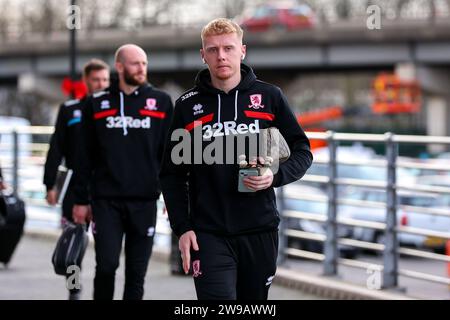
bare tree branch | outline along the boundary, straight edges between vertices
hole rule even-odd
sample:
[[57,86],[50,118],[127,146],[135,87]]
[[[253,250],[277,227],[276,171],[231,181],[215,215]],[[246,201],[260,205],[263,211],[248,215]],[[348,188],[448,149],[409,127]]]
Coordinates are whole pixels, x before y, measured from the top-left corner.
[[116,28],[120,27],[122,22],[127,15],[127,4],[128,0],[118,0],[118,4],[117,5],[114,9],[113,11],[112,22],[109,27]]
[[428,4],[430,12],[429,18],[429,22],[432,24],[434,24],[436,19],[436,5],[435,0],[429,0]]
[[88,32],[93,30],[97,28],[99,26],[98,22],[99,16],[99,8],[98,3],[97,1],[93,1],[85,0],[82,5],[83,5],[82,16],[82,22]]
[[345,19],[345,20],[350,18],[351,14],[350,4],[348,0],[338,0],[336,3],[336,12],[339,18],[341,19]]
[[159,24],[161,16],[165,14],[169,14],[170,15],[173,11],[173,7],[176,2],[175,0],[140,0],[145,3],[145,7],[148,11],[148,8],[153,9],[153,14],[150,16],[146,14],[142,22],[142,26],[151,26]]
[[243,11],[246,7],[247,1],[243,0],[223,0],[222,3],[225,18],[233,18],[240,14],[242,14]]
[[8,34],[9,22],[7,14],[7,10],[9,3],[9,1],[2,1],[1,5],[0,14],[0,39],[4,40],[3,41],[7,39]]
[[41,14],[39,18],[39,28],[42,33],[47,36],[49,36],[51,32],[52,30],[53,32],[54,14],[55,12],[52,7],[51,0],[44,0],[44,1]]
[[409,0],[397,0],[396,9],[397,16],[400,16],[400,14],[402,10],[405,6],[406,5],[411,1]]

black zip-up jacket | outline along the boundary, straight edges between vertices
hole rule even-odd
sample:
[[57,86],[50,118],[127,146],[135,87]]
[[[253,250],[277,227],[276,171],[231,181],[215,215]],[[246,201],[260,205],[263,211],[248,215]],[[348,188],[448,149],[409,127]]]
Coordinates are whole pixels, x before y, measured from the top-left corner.
[[[212,87],[209,70],[203,70],[197,75],[195,87],[184,94],[176,101],[173,123],[168,138],[163,166],[160,177],[171,226],[177,237],[190,230],[207,232],[223,235],[235,235],[277,229],[280,220],[276,205],[274,187],[278,187],[300,179],[313,162],[308,139],[299,125],[281,90],[276,86],[257,80],[251,68],[242,63],[241,68],[242,79],[239,85],[227,93]],[[208,144],[219,136],[223,136],[253,133],[268,127],[277,127],[285,138],[291,149],[291,157],[280,166],[278,171],[274,176],[272,187],[253,193],[238,193],[238,175],[239,167],[236,154],[232,164],[227,160],[222,164],[173,163],[171,152],[177,153],[179,141],[171,141],[172,132],[177,129],[186,129],[191,133],[200,128],[203,135],[203,151]]]
[[80,100],[76,99],[67,101],[60,106],[55,126],[55,130],[51,138],[46,160],[43,181],[48,191],[54,187],[59,166],[64,158],[66,167],[73,170],[75,163],[75,155],[77,146],[80,139],[80,127],[82,115],[82,111],[86,98]]
[[82,130],[83,138],[79,147],[79,157],[77,157],[77,165],[74,177],[75,182],[74,191],[76,204],[88,204],[88,184],[91,183],[92,199],[156,200],[160,194],[159,175],[165,142],[173,112],[173,106],[169,95],[146,84],[141,86],[131,94],[127,95],[118,89],[118,82],[113,82],[110,88],[94,94],[87,99],[83,113]]

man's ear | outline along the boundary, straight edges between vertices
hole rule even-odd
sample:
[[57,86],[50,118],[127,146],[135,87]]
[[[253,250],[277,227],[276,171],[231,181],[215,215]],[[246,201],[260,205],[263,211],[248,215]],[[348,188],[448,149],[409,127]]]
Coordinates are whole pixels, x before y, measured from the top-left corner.
[[206,61],[204,57],[204,53],[203,49],[200,49],[200,53],[203,64],[206,64]]
[[242,53],[241,58],[243,61],[246,55],[246,45],[242,45],[241,49]]
[[122,63],[120,62],[115,62],[115,69],[116,69],[118,73],[122,73],[123,72],[123,68],[124,68]]

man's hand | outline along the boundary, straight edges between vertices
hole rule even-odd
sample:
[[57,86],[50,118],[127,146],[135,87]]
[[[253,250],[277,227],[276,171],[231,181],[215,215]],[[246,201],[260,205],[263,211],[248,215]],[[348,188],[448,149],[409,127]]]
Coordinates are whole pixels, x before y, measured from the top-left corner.
[[179,242],[179,249],[180,249],[183,262],[183,269],[186,275],[187,274],[188,274],[190,266],[190,249],[191,247],[196,251],[200,250],[199,249],[197,242],[196,236],[194,231],[187,231],[180,237]]
[[273,179],[273,172],[269,169],[271,168],[266,168],[262,176],[247,176],[247,177],[243,179],[243,181],[246,187],[252,190],[256,191],[263,190],[268,188],[272,185]]
[[56,190],[52,190],[54,189],[47,191],[46,199],[48,204],[52,206],[56,205],[57,201],[57,194]]
[[92,216],[91,209],[89,205],[74,205],[72,212],[72,216],[75,223],[80,224],[86,224],[84,223],[89,222],[92,220]]
[[3,181],[0,181],[0,190],[4,190],[8,187],[7,186]]

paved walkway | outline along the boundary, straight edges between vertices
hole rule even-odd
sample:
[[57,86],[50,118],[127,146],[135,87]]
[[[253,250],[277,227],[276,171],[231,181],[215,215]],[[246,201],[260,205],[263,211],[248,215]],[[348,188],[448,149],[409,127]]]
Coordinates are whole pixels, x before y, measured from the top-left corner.
[[[65,287],[65,278],[55,275],[51,263],[51,256],[55,244],[54,240],[24,236],[17,249],[8,268],[0,267],[0,299],[29,300],[43,299],[47,300],[66,300],[68,295]],[[196,299],[193,281],[190,276],[171,276],[169,269],[169,265],[154,256],[150,263],[146,280],[144,299],[157,300],[189,300]],[[93,247],[89,246],[83,263],[82,282],[83,286],[82,299],[91,299],[93,279],[95,264]],[[273,284],[269,296],[271,300],[283,299],[290,300],[320,299],[313,295],[306,294],[300,291],[283,287]],[[121,299],[124,281],[123,259],[117,273],[116,282],[115,299]]]

